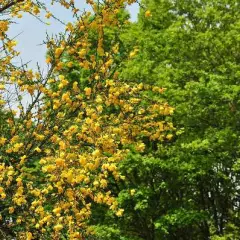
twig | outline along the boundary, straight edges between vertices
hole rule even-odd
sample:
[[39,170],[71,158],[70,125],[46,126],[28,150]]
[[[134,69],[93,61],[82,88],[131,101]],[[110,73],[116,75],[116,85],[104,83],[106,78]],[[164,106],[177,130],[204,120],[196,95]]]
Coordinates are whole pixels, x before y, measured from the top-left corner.
[[24,0],[16,0],[18,1],[14,1],[7,4],[1,8],[0,9],[0,13],[1,13],[6,10],[15,5],[19,3],[24,2]]

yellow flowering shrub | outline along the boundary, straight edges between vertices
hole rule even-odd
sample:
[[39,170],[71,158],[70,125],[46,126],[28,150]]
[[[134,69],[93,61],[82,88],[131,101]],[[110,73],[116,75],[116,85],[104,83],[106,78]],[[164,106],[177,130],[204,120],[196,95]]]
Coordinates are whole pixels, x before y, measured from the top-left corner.
[[[123,26],[116,15],[126,5],[135,1],[117,0],[107,0],[100,4],[95,1],[87,0],[93,12],[83,12],[75,23],[67,23],[66,28],[66,34],[59,39],[47,39],[48,54],[46,61],[50,69],[45,76],[23,66],[18,68],[12,64],[13,58],[20,54],[14,49],[16,42],[7,38],[7,30],[12,21],[8,19],[0,21],[0,35],[7,53],[3,52],[0,62],[1,82],[0,88],[1,112],[4,116],[0,123],[0,180],[0,204],[1,224],[7,228],[19,239],[79,239],[84,239],[85,235],[93,234],[87,223],[91,213],[91,206],[93,202],[107,205],[119,218],[124,213],[124,209],[120,209],[108,186],[108,177],[113,176],[116,181],[125,180],[118,170],[118,163],[124,159],[130,148],[134,147],[138,152],[144,152],[145,146],[143,139],[151,141],[159,141],[172,138],[164,132],[174,129],[172,125],[166,122],[165,117],[172,114],[173,110],[166,102],[149,99],[148,92],[159,94],[164,90],[157,87],[144,84],[125,83],[119,79],[115,60],[119,50],[119,43],[115,42],[110,46],[104,46],[104,27],[117,27],[120,31]],[[52,14],[35,1],[27,0],[25,1],[0,1],[0,14],[7,12],[10,17],[21,17],[23,12],[29,12],[37,16],[42,10],[46,11],[46,18],[50,18]],[[73,81],[59,72],[66,67],[71,68],[76,64],[83,70],[88,71],[87,83],[83,87],[77,79]],[[9,84],[15,86],[18,97],[18,110],[14,111],[10,106],[10,100],[4,98],[5,90],[4,86]],[[74,14],[80,14],[73,1],[60,0],[59,3]],[[21,102],[21,96],[27,92],[32,98],[32,102],[25,107]],[[97,37],[97,43],[93,44],[91,35],[93,31]],[[63,61],[65,55],[72,61],[67,62]],[[131,54],[131,58],[138,52],[136,48]],[[130,194],[135,194],[133,189]]]

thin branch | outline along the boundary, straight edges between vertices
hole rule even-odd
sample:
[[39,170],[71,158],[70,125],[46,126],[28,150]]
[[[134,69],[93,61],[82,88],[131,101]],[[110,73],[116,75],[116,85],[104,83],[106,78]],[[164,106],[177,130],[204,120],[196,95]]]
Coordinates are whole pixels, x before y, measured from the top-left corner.
[[6,10],[19,3],[24,2],[24,0],[16,0],[18,1],[14,1],[7,4],[1,8],[0,9],[0,13],[1,13]]

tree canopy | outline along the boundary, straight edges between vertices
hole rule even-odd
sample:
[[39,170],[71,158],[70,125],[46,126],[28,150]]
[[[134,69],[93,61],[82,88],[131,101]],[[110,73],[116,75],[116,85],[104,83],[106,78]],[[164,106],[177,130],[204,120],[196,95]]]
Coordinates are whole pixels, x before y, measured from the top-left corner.
[[[0,34],[2,42],[0,65],[0,239],[33,239],[150,240],[168,239],[173,240],[215,240],[240,239],[239,212],[239,180],[240,165],[239,158],[240,133],[239,122],[240,25],[239,0],[177,0],[144,0],[140,2],[133,0],[86,0],[92,11],[80,11],[73,0],[56,0],[51,2],[66,8],[75,18],[75,22],[65,24],[67,30],[57,36],[46,36],[44,43],[47,47],[46,57],[47,71],[29,69],[27,62],[16,65],[14,60],[21,55],[15,48],[17,42],[8,36],[8,30],[16,17],[24,17],[23,13],[29,13],[41,20],[40,13],[45,12],[47,18],[55,17],[46,7],[43,1],[24,0],[14,1],[0,1]],[[126,5],[138,2],[140,9],[137,23],[130,23]],[[22,103],[26,95],[29,100],[28,104]]]

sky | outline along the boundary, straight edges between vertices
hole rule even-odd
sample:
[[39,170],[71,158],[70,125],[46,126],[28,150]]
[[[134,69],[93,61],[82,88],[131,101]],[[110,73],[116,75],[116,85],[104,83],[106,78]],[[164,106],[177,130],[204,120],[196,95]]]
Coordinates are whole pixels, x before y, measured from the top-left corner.
[[[29,67],[36,69],[36,63],[38,62],[41,67],[44,67],[45,61],[46,47],[43,45],[41,45],[43,41],[46,37],[46,31],[50,36],[53,34],[57,34],[65,30],[65,26],[54,19],[48,19],[44,18],[44,13],[42,19],[46,20],[46,22],[50,22],[50,25],[43,24],[37,19],[35,17],[28,14],[26,14],[20,19],[16,19],[16,24],[12,25],[9,31],[9,36],[13,37],[17,36],[16,39],[18,43],[17,50],[21,52],[21,58],[24,63],[29,62]],[[73,21],[71,13],[67,10],[57,4],[56,3],[53,7],[48,3],[52,2],[49,0],[44,0],[44,1],[54,15],[65,22],[69,22]],[[131,21],[136,21],[139,8],[138,4],[133,4],[127,8],[131,15]],[[77,7],[81,10],[89,10],[89,7],[86,5],[85,0],[75,0],[78,2]],[[17,62],[20,62],[20,59],[16,59]]]

